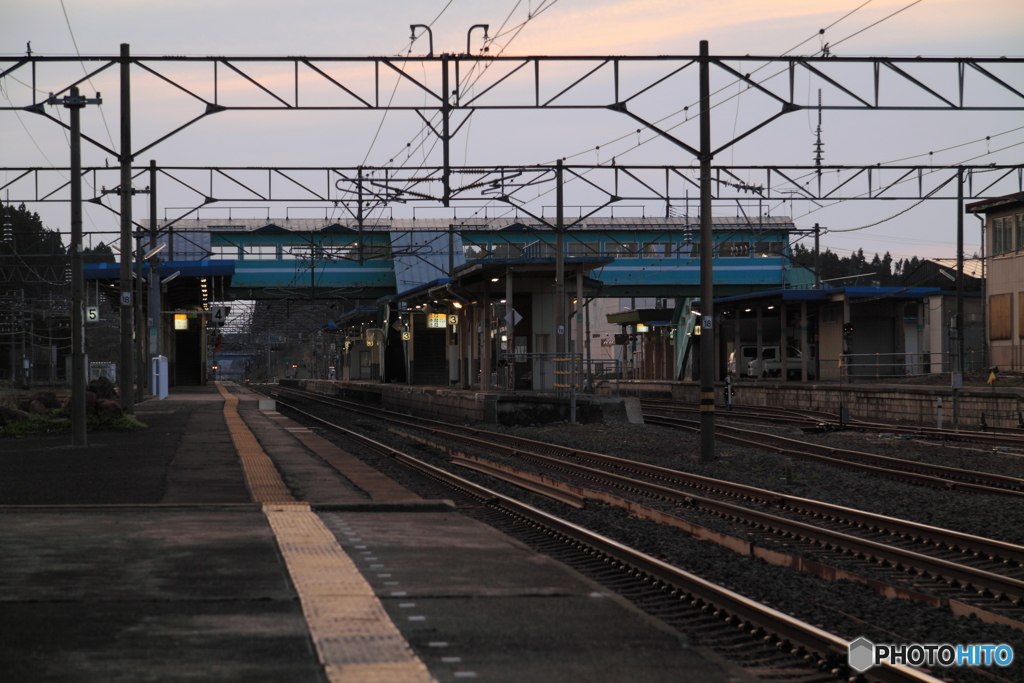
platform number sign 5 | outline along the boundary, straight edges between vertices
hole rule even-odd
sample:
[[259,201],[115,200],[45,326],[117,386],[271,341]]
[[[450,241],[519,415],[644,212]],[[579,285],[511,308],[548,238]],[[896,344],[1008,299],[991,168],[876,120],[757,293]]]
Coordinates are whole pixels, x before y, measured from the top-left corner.
[[86,306],[86,322],[99,322],[99,306]]

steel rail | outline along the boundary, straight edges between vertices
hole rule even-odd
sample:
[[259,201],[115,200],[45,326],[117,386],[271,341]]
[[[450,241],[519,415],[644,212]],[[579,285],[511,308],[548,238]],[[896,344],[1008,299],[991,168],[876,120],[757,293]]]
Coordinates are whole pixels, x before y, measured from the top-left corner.
[[539,454],[520,451],[516,453],[553,470],[560,470],[578,477],[609,482],[616,487],[673,502],[692,506],[751,525],[759,525],[775,533],[784,533],[822,546],[837,548],[898,566],[915,568],[925,574],[950,583],[957,581],[965,583],[970,587],[992,591],[994,596],[1004,598],[1024,598],[1024,581],[1008,577],[915,552],[856,537],[845,533],[819,527],[726,502],[686,493],[663,486],[642,481],[626,476],[567,462]]
[[[878,531],[887,530],[894,535],[921,539],[938,547],[1001,559],[1013,565],[1024,565],[1024,546],[846,507],[712,478],[603,454],[564,447],[549,443],[426,419],[415,418],[378,409],[368,409],[361,405],[329,397],[286,389],[285,392],[333,405],[379,419],[385,419],[483,448],[503,448],[509,456],[522,453],[522,445],[568,457],[597,462],[611,467],[639,472],[656,479],[680,484],[700,490],[712,491],[745,500],[754,501],[805,514],[840,521]],[[509,447],[502,442],[514,441],[520,448]],[[455,433],[452,429],[469,433],[475,436]],[[547,457],[539,453],[533,453],[540,457]]]
[[[921,483],[953,489],[968,490],[977,493],[1018,496],[1024,497],[1024,480],[1014,477],[924,463],[858,451],[834,448],[765,433],[718,425],[717,430],[723,438],[740,445],[773,449],[784,455],[834,464],[854,465],[858,467],[869,468],[876,474],[881,473],[912,482],[916,479]],[[652,416],[648,420],[655,424],[693,430],[699,426],[694,422],[676,418]]]
[[[367,437],[318,417],[289,404],[281,404],[306,418],[384,454],[431,477],[464,491],[492,505],[502,507],[534,523],[548,528],[630,566],[654,580],[681,591],[680,598],[695,604],[716,606],[715,615],[749,631],[759,628],[776,635],[782,644],[816,653],[825,661],[839,661],[848,654],[848,642],[832,634],[616,541],[448,472]],[[938,679],[908,667],[884,663],[863,674],[866,678],[886,683],[923,682],[938,683]]]
[[[846,423],[846,428],[860,430],[875,429],[893,433],[951,440],[967,439],[984,441],[989,445],[1001,445],[1024,448],[1024,435],[1019,428],[990,427],[985,431],[981,430],[973,431],[948,429],[935,427],[899,425],[853,419]],[[744,406],[736,405],[733,410],[718,412],[721,417],[734,417],[738,419],[784,421],[796,424],[821,424],[840,425],[839,417],[834,414],[817,411],[807,411],[800,409],[789,409],[766,406]],[[697,410],[683,404],[645,400],[640,403],[654,411],[671,413],[680,412],[693,413]]]

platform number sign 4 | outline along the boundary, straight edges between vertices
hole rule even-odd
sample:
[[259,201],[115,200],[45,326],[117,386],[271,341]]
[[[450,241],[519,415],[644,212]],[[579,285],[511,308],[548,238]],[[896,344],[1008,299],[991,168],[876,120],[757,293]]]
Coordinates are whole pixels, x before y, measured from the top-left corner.
[[227,307],[221,306],[217,306],[210,309],[210,319],[211,323],[221,326],[225,323],[227,314]]

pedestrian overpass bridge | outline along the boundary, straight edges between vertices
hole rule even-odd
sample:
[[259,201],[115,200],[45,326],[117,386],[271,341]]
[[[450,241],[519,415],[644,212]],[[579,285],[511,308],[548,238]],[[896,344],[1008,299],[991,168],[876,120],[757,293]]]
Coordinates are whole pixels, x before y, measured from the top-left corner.
[[[186,287],[189,279],[209,275],[211,300],[305,298],[337,298],[369,300],[396,294],[446,276],[469,261],[494,259],[531,261],[556,257],[557,232],[533,219],[503,218],[482,220],[400,219],[357,222],[302,219],[185,219],[161,228],[160,277],[179,272]],[[563,231],[566,260],[611,260],[589,274],[602,283],[601,297],[683,297],[698,296],[701,244],[697,217],[681,218],[588,218],[572,223]],[[799,233],[788,217],[717,217],[713,219],[713,252],[716,295],[727,296],[806,285],[813,278],[808,270],[790,262],[790,242]],[[90,264],[86,275],[91,279],[116,279],[118,264]]]

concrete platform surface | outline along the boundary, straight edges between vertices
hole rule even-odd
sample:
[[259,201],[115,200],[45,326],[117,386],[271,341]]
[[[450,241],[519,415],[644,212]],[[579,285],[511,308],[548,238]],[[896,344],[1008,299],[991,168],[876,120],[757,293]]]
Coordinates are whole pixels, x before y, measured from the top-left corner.
[[[340,643],[311,623],[308,596],[294,586],[311,585],[329,592],[333,575],[298,576],[285,559],[297,550],[268,519],[282,515],[252,501],[243,464],[224,416],[225,400],[215,386],[175,391],[168,400],[140,403],[135,414],[150,427],[137,433],[91,433],[89,448],[71,449],[69,436],[0,441],[0,677],[4,681],[342,681],[376,672],[375,680],[389,680],[387,664],[325,665],[324,643]],[[368,585],[367,599],[377,601],[435,680],[554,681],[717,681],[746,679],[744,674],[684,640],[621,599],[565,567],[436,501],[423,501],[330,442],[275,412],[258,410],[258,394],[232,386],[243,422],[299,505],[309,503],[329,542],[336,540]]]
[[320,514],[374,589],[396,625],[439,680],[473,677],[490,681],[544,681],[574,683],[581,681],[718,681],[743,680],[747,677],[702,648],[691,647],[678,635],[616,595],[553,560],[537,554],[491,528],[453,512],[428,514],[350,512]]

